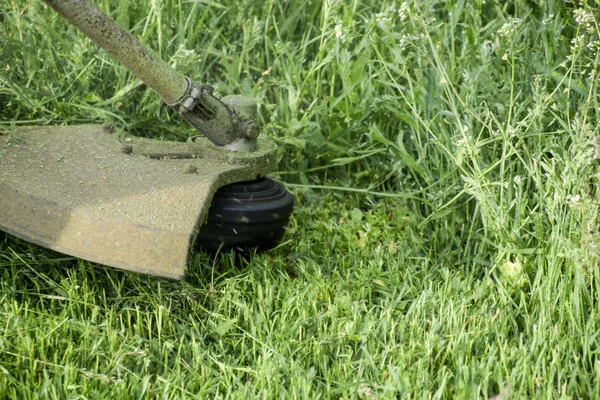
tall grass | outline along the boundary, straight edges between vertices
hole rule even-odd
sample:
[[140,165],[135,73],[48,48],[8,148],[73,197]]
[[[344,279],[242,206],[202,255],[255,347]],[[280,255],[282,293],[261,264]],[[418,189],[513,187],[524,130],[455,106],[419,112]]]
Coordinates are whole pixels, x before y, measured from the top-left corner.
[[[262,132],[280,146],[279,175],[297,195],[298,207],[284,242],[277,250],[247,258],[230,253],[212,259],[198,253],[186,282],[172,282],[103,268],[62,256],[9,237],[0,240],[0,392],[9,397],[217,397],[380,398],[406,397],[449,398],[594,398],[600,395],[598,211],[600,10],[596,1],[432,1],[161,1],[120,2],[105,0],[96,3],[187,76],[215,85],[219,94],[240,93],[259,99]],[[138,135],[183,140],[194,132],[161,106],[157,96],[39,1],[0,1],[0,130],[23,124],[113,122]]]

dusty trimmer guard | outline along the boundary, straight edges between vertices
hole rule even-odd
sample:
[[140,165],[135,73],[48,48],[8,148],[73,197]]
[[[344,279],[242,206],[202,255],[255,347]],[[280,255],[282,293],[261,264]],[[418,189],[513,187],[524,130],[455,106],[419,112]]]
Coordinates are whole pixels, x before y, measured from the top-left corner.
[[184,143],[118,136],[110,125],[64,126],[19,128],[0,136],[0,229],[20,238],[69,255],[118,268],[170,278],[182,278],[199,228],[204,222],[215,191],[220,187],[234,182],[252,180],[273,170],[276,162],[276,147],[259,139],[257,151],[240,154],[213,146],[204,137],[196,137]]

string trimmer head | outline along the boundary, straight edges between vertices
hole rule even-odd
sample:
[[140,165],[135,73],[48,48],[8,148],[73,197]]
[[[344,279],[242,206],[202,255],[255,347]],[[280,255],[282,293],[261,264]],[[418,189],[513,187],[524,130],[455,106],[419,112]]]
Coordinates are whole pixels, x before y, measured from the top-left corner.
[[280,184],[263,177],[276,167],[276,147],[260,138],[256,119],[256,104],[253,99],[241,96],[215,97],[210,86],[196,83],[171,68],[87,0],[45,1],[162,96],[165,103],[179,112],[181,116],[203,134],[183,143],[138,138],[119,133],[112,125],[28,127],[14,129],[0,136],[0,230],[40,245],[81,258],[119,268],[166,277],[181,278],[197,238],[199,246],[209,250],[227,247],[272,247],[281,239],[293,207],[293,198]]

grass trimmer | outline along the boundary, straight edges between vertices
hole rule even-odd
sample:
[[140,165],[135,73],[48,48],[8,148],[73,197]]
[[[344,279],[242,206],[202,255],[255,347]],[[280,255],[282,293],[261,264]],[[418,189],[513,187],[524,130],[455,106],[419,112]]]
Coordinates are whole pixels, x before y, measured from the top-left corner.
[[263,177],[276,167],[276,146],[259,137],[260,130],[256,122],[257,105],[254,99],[242,96],[216,97],[211,86],[195,82],[170,67],[88,0],[45,0],[48,4],[159,94],[164,102],[176,111],[202,134],[189,138],[187,142],[172,142],[128,136],[112,125],[22,127],[13,129],[0,136],[0,230],[34,243],[69,255],[118,268],[171,278],[183,278],[190,254],[196,246],[208,250],[236,247],[274,247],[281,239],[293,208],[293,196],[279,183]]

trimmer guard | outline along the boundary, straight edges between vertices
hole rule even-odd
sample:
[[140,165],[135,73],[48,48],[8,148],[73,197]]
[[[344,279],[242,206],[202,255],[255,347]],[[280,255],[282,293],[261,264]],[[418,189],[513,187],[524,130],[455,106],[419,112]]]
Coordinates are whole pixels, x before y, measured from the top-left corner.
[[0,229],[20,238],[69,255],[122,269],[171,278],[182,278],[199,228],[204,222],[215,191],[221,186],[240,181],[252,180],[273,170],[276,162],[276,146],[260,139],[257,151],[250,153],[233,152],[217,148],[201,136],[184,143],[129,137],[117,134],[112,126],[86,125],[80,126],[27,127],[15,129],[0,136]]

